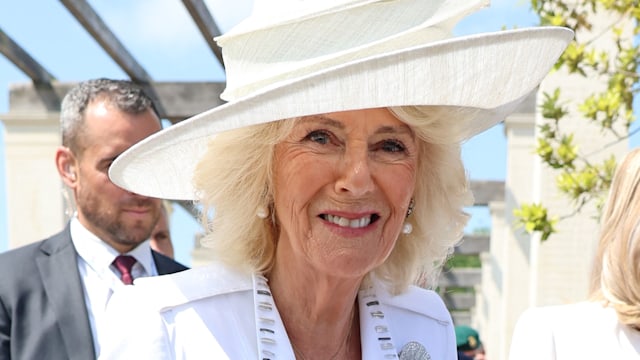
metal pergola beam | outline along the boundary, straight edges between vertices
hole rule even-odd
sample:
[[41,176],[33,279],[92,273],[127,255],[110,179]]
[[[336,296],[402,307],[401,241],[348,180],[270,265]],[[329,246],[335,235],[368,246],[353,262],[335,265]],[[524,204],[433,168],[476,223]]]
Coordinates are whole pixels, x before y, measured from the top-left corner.
[[45,108],[50,111],[57,111],[60,107],[61,98],[54,92],[52,83],[56,78],[52,75],[9,36],[0,28],[0,52],[10,61],[15,65],[31,79],[34,86],[35,93]]
[[154,101],[155,105],[160,117],[164,118],[166,113],[157,93],[152,84],[152,79],[141,65],[135,59],[94,10],[85,0],[60,0],[63,4],[85,29],[123,70],[132,80],[142,86],[148,94]]
[[[127,75],[133,81],[141,85],[152,99],[161,118],[166,118],[174,122],[182,120],[169,114],[163,101],[156,84],[140,63],[130,53],[86,0],[59,0],[102,48]],[[48,110],[54,111],[60,108],[60,98],[52,83],[56,78],[52,75],[0,28],[0,52],[31,78],[39,95]],[[224,69],[221,49],[213,39],[221,34],[211,14],[203,0],[183,0],[184,5],[203,36],[206,42]]]
[[10,61],[28,76],[34,83],[41,84],[50,84],[55,78],[20,46],[0,28],[0,52]]
[[184,4],[208,45],[224,69],[224,64],[221,49],[214,40],[214,37],[220,36],[221,33],[206,5],[203,0],[183,0]]

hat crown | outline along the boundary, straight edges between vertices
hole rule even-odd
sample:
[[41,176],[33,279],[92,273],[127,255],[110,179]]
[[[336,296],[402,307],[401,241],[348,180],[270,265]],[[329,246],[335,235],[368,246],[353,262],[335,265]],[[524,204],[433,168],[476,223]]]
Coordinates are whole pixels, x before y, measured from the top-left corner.
[[256,0],[252,15],[226,34],[215,39],[222,48],[227,77],[227,87],[220,97],[229,101],[256,94],[275,86],[286,84],[287,80],[300,78],[308,74],[320,72],[324,69],[399,49],[404,49],[449,38],[453,28],[460,18],[488,4],[488,0],[314,0]]

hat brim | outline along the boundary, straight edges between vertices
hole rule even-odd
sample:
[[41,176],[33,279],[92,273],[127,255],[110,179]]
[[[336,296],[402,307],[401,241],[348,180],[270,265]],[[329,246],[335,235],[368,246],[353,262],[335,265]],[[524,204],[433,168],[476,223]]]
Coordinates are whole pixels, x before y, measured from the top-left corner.
[[571,29],[558,27],[538,27],[524,29],[494,32],[450,39],[411,48],[391,52],[337,66],[305,76],[274,84],[256,93],[201,113],[148,137],[119,156],[110,167],[109,174],[111,180],[120,187],[142,195],[175,200],[194,200],[196,195],[191,181],[195,167],[206,151],[208,141],[217,133],[247,126],[300,116],[358,109],[399,106],[454,106],[477,109],[477,116],[469,120],[451,119],[451,125],[459,141],[463,141],[503,120],[541,82],[573,37]]

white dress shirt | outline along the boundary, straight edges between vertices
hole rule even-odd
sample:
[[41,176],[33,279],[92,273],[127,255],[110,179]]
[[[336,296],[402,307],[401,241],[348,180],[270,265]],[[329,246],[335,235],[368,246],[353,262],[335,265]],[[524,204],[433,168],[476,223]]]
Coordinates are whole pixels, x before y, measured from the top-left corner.
[[559,360],[597,360],[622,359],[627,360],[640,359],[640,332],[620,323],[614,310],[595,302],[582,302],[577,304],[533,308],[526,311],[520,317],[513,334],[509,359],[514,360],[536,360],[540,359]]
[[[293,350],[276,305],[273,301],[266,279],[261,276],[236,272],[216,263],[174,274],[144,279],[116,293],[109,305],[106,334],[100,359],[151,359],[155,360],[176,359],[184,360],[209,359],[295,359]],[[406,292],[397,296],[390,295],[380,283],[374,282],[373,286],[361,289],[358,295],[362,354],[363,359],[398,359],[398,352],[420,343],[433,360],[457,360],[454,328],[450,315],[439,296],[435,292],[413,287]]]
[[[100,355],[100,344],[98,340],[104,325],[107,306],[113,293],[118,289],[126,286],[121,281],[119,272],[112,263],[119,253],[105,242],[101,240],[82,225],[76,216],[71,219],[70,226],[71,239],[78,254],[77,265],[83,286],[85,302],[89,317],[96,355]],[[132,269],[132,275],[134,279],[142,277],[159,275],[152,257],[149,241],[145,241],[125,255],[133,256],[137,260]]]

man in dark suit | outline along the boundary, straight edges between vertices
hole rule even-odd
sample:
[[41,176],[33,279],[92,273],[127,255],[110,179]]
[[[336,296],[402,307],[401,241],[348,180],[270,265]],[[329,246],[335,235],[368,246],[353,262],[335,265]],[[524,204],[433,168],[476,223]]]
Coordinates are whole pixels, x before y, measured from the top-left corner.
[[148,239],[160,215],[161,200],[142,196],[120,189],[108,179],[108,168],[116,157],[137,142],[161,129],[161,124],[150,99],[139,87],[130,82],[104,79],[97,79],[81,83],[70,91],[63,100],[61,109],[62,146],[57,149],[55,156],[56,167],[64,184],[68,187],[75,201],[76,211],[63,231],[45,240],[0,254],[0,359],[95,359],[100,353],[99,341],[107,304],[113,292],[131,282],[132,278],[160,275],[185,270],[184,266],[165,256],[151,250]]

